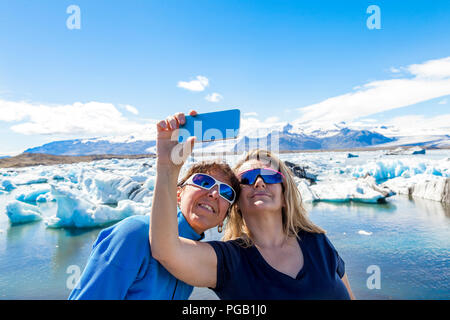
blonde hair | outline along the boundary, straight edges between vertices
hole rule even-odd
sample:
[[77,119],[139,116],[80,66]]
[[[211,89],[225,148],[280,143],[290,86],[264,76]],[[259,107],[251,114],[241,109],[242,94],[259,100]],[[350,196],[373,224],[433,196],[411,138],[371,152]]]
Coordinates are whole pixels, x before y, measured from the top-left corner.
[[[283,233],[288,237],[293,236],[298,237],[298,232],[302,230],[313,233],[325,233],[325,230],[314,224],[308,217],[307,212],[303,206],[301,195],[296,185],[290,169],[277,157],[267,150],[255,149],[246,154],[234,167],[234,172],[237,173],[240,167],[247,161],[255,159],[267,163],[285,175],[285,180],[283,184],[283,194],[285,206],[282,210],[282,215]],[[231,209],[225,228],[225,233],[222,241],[237,239],[242,239],[244,247],[252,246],[253,242],[251,233],[246,224],[237,202],[236,202]]]

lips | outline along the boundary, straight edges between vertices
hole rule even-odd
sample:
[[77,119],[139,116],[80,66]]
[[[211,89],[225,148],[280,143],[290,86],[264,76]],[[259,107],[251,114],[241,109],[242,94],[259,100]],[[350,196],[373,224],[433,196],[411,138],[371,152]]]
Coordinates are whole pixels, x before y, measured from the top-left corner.
[[261,192],[257,192],[253,194],[252,193],[251,198],[253,198],[259,196],[265,196],[270,197],[270,194],[268,193]]
[[212,213],[216,213],[216,211],[213,206],[210,205],[206,203],[199,203],[197,206],[209,211]]

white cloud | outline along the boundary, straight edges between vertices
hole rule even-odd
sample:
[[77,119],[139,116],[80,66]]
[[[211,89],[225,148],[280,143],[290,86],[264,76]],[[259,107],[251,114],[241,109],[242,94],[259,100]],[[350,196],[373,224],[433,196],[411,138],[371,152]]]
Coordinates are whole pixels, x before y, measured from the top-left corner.
[[265,136],[274,130],[280,132],[287,123],[282,121],[278,121],[274,116],[272,119],[268,119],[273,121],[269,122],[265,121],[260,121],[259,119],[251,117],[252,118],[241,118],[241,120],[239,132],[240,136],[257,137]]
[[302,113],[301,117],[296,122],[303,123],[314,121],[325,122],[330,122],[351,121],[355,119],[386,111],[411,105],[450,94],[450,57],[441,59],[428,61],[422,64],[414,64],[403,69],[409,73],[409,77],[386,80],[374,81],[368,83],[362,86],[353,92],[330,98],[319,103],[298,109]]
[[139,111],[135,107],[130,105],[126,105],[125,108],[125,109],[131,113],[135,114],[136,115],[140,114],[139,113]]
[[439,100],[438,104],[443,105],[448,103],[448,100],[446,99],[444,99],[440,101]]
[[410,136],[428,134],[432,135],[443,134],[450,134],[450,113],[431,117],[426,117],[422,115],[409,115],[397,117],[390,120],[385,123],[388,126],[393,126],[399,129],[399,134],[401,135]]
[[213,94],[209,94],[204,98],[208,101],[213,102],[218,102],[223,99],[223,96],[217,93],[211,93]]
[[121,114],[114,105],[109,103],[93,102],[84,103],[78,102],[68,105],[61,105],[53,106],[41,104],[34,104],[27,102],[4,101],[0,99],[0,121],[16,123],[11,126],[11,130],[17,133],[28,135],[96,136],[101,135],[123,135],[145,129],[146,124],[130,121]]
[[209,84],[209,79],[203,76],[197,76],[196,79],[198,80],[192,80],[188,82],[183,81],[179,81],[177,85],[178,87],[186,89],[192,91],[203,91]]
[[274,123],[279,122],[279,117],[274,116],[272,117],[268,117],[265,121],[265,122],[270,123]]
[[246,112],[248,113],[243,113],[243,117],[257,117],[258,115],[258,113],[254,112]]

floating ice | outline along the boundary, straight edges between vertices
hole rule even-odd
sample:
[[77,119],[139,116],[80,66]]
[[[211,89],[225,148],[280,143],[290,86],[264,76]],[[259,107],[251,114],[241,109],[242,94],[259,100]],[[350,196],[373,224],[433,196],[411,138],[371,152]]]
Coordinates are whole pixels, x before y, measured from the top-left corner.
[[144,188],[149,190],[152,191],[154,190],[156,178],[155,176],[152,176],[150,177],[144,182],[143,187]]
[[113,222],[118,221],[133,215],[143,215],[150,212],[150,207],[144,204],[140,204],[130,200],[121,200],[116,207],[105,205],[98,205],[93,202],[84,194],[79,192],[79,190],[69,185],[59,184],[57,185],[52,185],[52,194],[56,199],[58,205],[57,214],[45,220],[46,225],[51,228],[70,227],[84,228],[89,227],[98,227]]
[[42,218],[39,208],[35,206],[21,202],[17,200],[13,200],[13,201],[9,203],[6,207],[6,213],[10,220],[11,224],[19,224],[31,222],[41,220]]
[[374,233],[370,232],[364,230],[360,230],[359,229],[358,234],[363,235],[369,236],[373,234]]
[[2,189],[5,191],[9,192],[17,188],[10,180],[3,180],[1,184]]
[[117,204],[120,200],[133,199],[133,193],[141,189],[141,184],[133,180],[129,177],[112,174],[100,173],[92,177],[92,183],[89,179],[89,185],[88,189],[91,195],[96,202],[106,204]]
[[305,189],[306,185],[299,184],[299,189],[303,197],[307,199],[312,199],[318,201],[343,202],[351,201],[369,203],[377,203],[385,201],[386,198],[395,194],[396,193],[386,187],[383,187],[376,184],[374,178],[370,176],[362,179],[346,181],[336,181],[324,182],[308,187],[308,188],[312,195],[309,195]]
[[307,202],[319,200],[317,196],[310,188],[307,182],[307,180],[303,179],[299,179],[296,177],[295,176],[295,180],[298,188],[301,195],[302,201],[306,201]]
[[410,178],[400,177],[386,181],[382,185],[394,190],[396,193],[408,195],[425,199],[448,203],[450,203],[450,178],[448,178],[427,174],[419,174]]
[[[26,193],[17,194],[16,199],[23,202],[46,202],[49,198],[44,197],[44,195],[50,193],[50,187],[47,186],[42,188],[36,189]],[[39,201],[37,200],[40,199]]]
[[355,167],[347,166],[344,171],[354,177],[364,177],[367,175],[373,176],[377,181],[395,178],[401,176],[407,178],[419,174],[428,174],[437,176],[450,177],[450,162],[445,160],[423,160],[423,158],[417,159],[404,158],[402,159],[381,159],[377,161],[372,161],[364,165]]
[[25,174],[20,174],[16,177],[14,179],[14,184],[18,186],[21,185],[28,185],[45,183],[49,182],[47,177],[43,177],[39,175],[31,173],[23,173]]

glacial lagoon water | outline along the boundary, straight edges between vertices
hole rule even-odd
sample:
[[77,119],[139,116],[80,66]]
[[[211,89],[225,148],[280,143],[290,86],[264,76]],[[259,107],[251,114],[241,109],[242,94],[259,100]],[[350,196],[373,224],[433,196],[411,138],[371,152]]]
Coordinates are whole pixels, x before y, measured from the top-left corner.
[[[337,203],[326,202],[304,203],[312,220],[327,231],[328,236],[346,263],[346,270],[354,295],[360,299],[450,299],[450,207],[439,202],[399,195],[388,198],[386,204],[368,204],[351,202]],[[0,299],[67,299],[77,275],[85,266],[93,244],[101,228],[85,229],[50,229],[41,221],[20,225],[11,226],[5,211],[6,204],[18,195],[33,187],[27,185],[0,195]],[[364,153],[358,158],[346,159],[345,154],[322,153],[313,156],[312,166],[323,167],[324,177],[335,167],[341,167],[345,165],[358,165],[374,158],[374,154]],[[217,299],[214,293],[207,288],[195,288],[190,299]],[[45,218],[55,215],[57,207],[55,202],[37,204]],[[441,159],[449,156],[449,151],[426,155],[427,159]],[[206,233],[206,240],[219,240],[220,236],[215,229]],[[379,288],[373,288],[374,269],[379,270]],[[299,154],[295,156],[297,163],[310,156]]]

